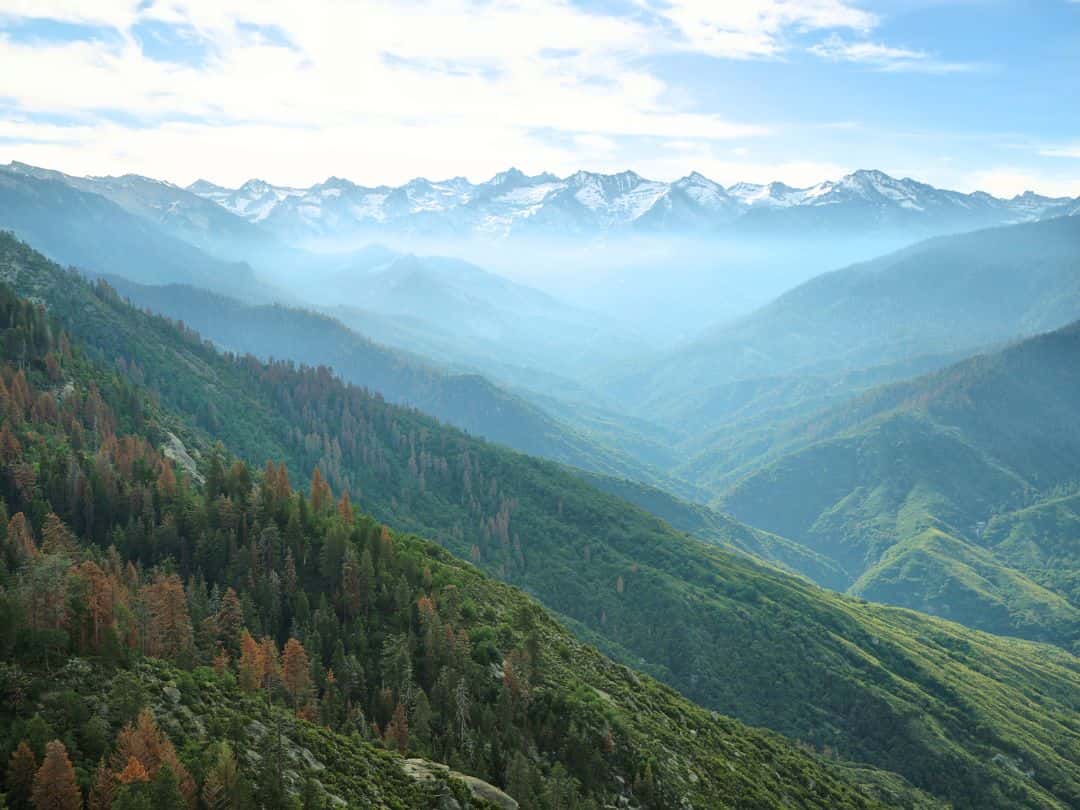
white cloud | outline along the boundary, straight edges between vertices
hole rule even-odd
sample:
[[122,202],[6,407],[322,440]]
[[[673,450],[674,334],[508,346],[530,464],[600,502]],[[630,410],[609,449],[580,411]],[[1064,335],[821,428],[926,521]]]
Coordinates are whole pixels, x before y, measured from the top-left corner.
[[[795,184],[814,182],[841,171],[831,164],[808,162],[738,163],[751,145],[758,156],[777,125],[735,120],[703,110],[679,87],[668,83],[640,57],[688,50],[720,58],[778,58],[809,33],[837,32],[864,37],[879,24],[877,18],[847,0],[637,0],[638,13],[624,16],[585,11],[570,0],[321,0],[301,4],[286,0],[94,0],[0,0],[0,17],[38,17],[115,28],[120,36],[100,41],[33,43],[0,34],[0,97],[19,113],[0,121],[0,158],[40,163],[78,174],[135,171],[184,183],[201,176],[231,184],[260,174],[276,182],[306,185],[336,173],[367,183],[398,183],[417,175],[463,174],[481,180],[513,163],[528,171],[633,168],[661,179],[696,169],[721,175],[725,181],[782,179]],[[134,26],[147,19],[190,27],[208,46],[200,63],[170,63],[149,58],[136,39]],[[920,52],[876,46],[877,66],[922,60]],[[283,32],[286,40],[251,35],[251,25]],[[43,124],[67,118],[75,125]],[[656,145],[678,143],[666,153]]]
[[645,4],[676,27],[688,49],[718,57],[742,59],[777,56],[785,50],[784,33],[791,28],[803,31],[841,29],[868,31],[877,24],[876,16],[842,0],[660,0],[652,2]]
[[811,46],[808,50],[816,56],[833,61],[862,63],[881,71],[892,72],[956,73],[976,70],[979,66],[967,63],[941,61],[925,51],[888,45],[870,41],[848,41],[834,34],[824,41]]
[[[174,142],[178,132],[199,131],[199,148],[157,154],[157,172],[179,181],[204,172],[211,143],[230,150],[220,178],[232,182],[259,171],[292,182],[313,182],[322,173],[353,172],[367,181],[398,181],[424,170],[487,172],[554,152],[544,132],[564,133],[594,150],[610,152],[616,139],[641,136],[725,139],[767,135],[767,127],[696,110],[657,76],[636,64],[639,56],[672,47],[641,21],[585,12],[564,0],[519,0],[496,3],[462,0],[387,3],[337,0],[302,4],[272,0],[155,3],[0,0],[0,16],[34,16],[117,28],[120,41],[26,42],[0,36],[0,94],[24,114],[67,116],[87,124],[76,131],[86,139],[62,148],[72,138],[42,138],[32,122],[9,125],[3,152],[18,157],[46,152],[68,171],[100,159],[99,171],[114,171],[118,153],[153,164],[154,150]],[[134,23],[145,18],[190,26],[211,45],[204,65],[172,63],[148,59],[133,34]],[[271,26],[286,33],[288,47],[245,35],[243,25]],[[107,124],[119,115],[144,123],[127,129]],[[267,152],[260,167],[253,158],[271,143],[289,154]],[[326,149],[343,162],[335,168],[326,167]],[[199,120],[215,127],[180,125]]]

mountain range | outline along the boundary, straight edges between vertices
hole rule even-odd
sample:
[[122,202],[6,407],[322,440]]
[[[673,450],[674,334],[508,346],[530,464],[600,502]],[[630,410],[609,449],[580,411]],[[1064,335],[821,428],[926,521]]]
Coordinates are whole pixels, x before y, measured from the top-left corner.
[[953,231],[1074,214],[1080,211],[1080,198],[1050,198],[1030,192],[1005,200],[982,192],[964,193],[939,189],[909,178],[897,179],[877,170],[862,170],[806,188],[795,188],[776,182],[765,185],[738,183],[725,187],[696,172],[673,182],[650,181],[631,171],[610,175],[581,171],[563,178],[547,173],[530,176],[512,168],[476,185],[460,177],[438,182],[418,178],[402,186],[365,187],[336,176],[306,189],[277,186],[254,179],[233,190],[200,179],[187,189],[291,242],[349,235],[401,234],[499,239],[532,235],[553,235],[576,238],[623,232],[659,232],[708,234],[777,232],[791,233],[811,227],[821,230],[908,229],[925,234]]
[[[387,733],[400,678],[436,682],[417,636],[415,677],[394,658],[395,643],[379,646],[416,608],[424,622],[423,587],[439,588],[438,608],[470,628],[476,684],[513,684],[506,667],[525,674],[528,660],[544,660],[533,719],[512,734],[532,734],[551,758],[534,766],[545,775],[557,761],[605,798],[623,787],[647,807],[690,806],[843,806],[842,794],[816,800],[801,791],[832,785],[789,748],[773,749],[774,776],[787,798],[736,793],[728,777],[708,776],[713,766],[753,783],[760,754],[738,750],[742,726],[706,716],[625,669],[616,669],[542,629],[532,658],[508,657],[534,629],[550,627],[507,592],[482,583],[472,566],[449,567],[445,553],[422,541],[389,535],[372,521],[343,536],[323,493],[324,481],[396,529],[424,534],[483,570],[533,594],[580,636],[627,665],[653,673],[704,705],[837,753],[854,786],[870,780],[897,806],[1069,806],[1080,794],[1072,766],[1076,761],[1076,659],[1060,648],[987,635],[920,614],[836,595],[742,553],[693,540],[619,497],[601,492],[563,468],[482,442],[314,369],[220,354],[188,330],[134,309],[103,284],[92,285],[7,237],[0,237],[0,278],[24,298],[0,311],[40,321],[42,302],[56,324],[36,322],[4,334],[10,357],[33,357],[34,384],[67,391],[63,414],[82,413],[77,422],[51,416],[50,395],[35,396],[12,366],[6,385],[26,414],[19,440],[51,460],[40,466],[42,492],[63,492],[73,468],[54,459],[67,440],[39,436],[68,429],[94,471],[94,510],[55,503],[76,529],[148,563],[171,553],[242,583],[252,623],[275,603],[263,559],[284,541],[324,596],[318,610],[305,600],[300,634],[335,672],[349,671],[348,657],[334,651],[337,576],[353,540],[378,551],[378,605],[348,638],[347,654],[361,638],[368,676],[387,686],[390,701],[370,706],[382,736],[400,746],[401,732]],[[465,747],[463,733],[444,738],[461,765],[523,795],[496,755],[496,728],[510,729],[514,703],[479,685],[465,727],[492,729],[479,749]],[[205,480],[206,491],[182,495],[183,508],[153,525],[148,500],[138,518],[128,516],[143,486],[153,490],[158,451]],[[253,489],[242,465],[223,463],[219,443],[242,459],[277,458]],[[770,539],[738,524],[701,517],[711,531],[735,533],[728,547]],[[95,451],[96,424],[152,435],[154,446],[124,436]],[[313,466],[311,501],[285,506],[289,480],[305,480]],[[203,527],[232,526],[218,542],[190,541],[190,520]],[[7,490],[13,503],[41,501],[24,474]],[[148,482],[125,494],[117,478],[129,468]],[[548,749],[555,740],[598,739],[600,747]],[[139,454],[134,464],[119,457],[103,494],[109,453]],[[587,752],[609,750],[631,758],[603,764]],[[897,773],[935,796],[915,801]],[[432,692],[445,713],[455,691],[444,685]],[[251,527],[251,544],[224,541],[238,527]],[[229,733],[247,751],[253,734],[247,727]],[[270,531],[242,516],[250,506],[255,521],[281,515]],[[647,801],[650,780],[665,784],[663,795]],[[102,412],[101,398],[123,410],[116,419]],[[647,768],[640,756],[650,748],[660,756]],[[797,792],[789,767],[807,774]],[[74,374],[79,401],[61,381]],[[508,661],[497,680],[488,675],[499,660]],[[342,785],[336,764],[323,777]],[[70,343],[95,366],[81,367]],[[735,738],[711,737],[727,727]],[[167,475],[156,487],[171,492]]]

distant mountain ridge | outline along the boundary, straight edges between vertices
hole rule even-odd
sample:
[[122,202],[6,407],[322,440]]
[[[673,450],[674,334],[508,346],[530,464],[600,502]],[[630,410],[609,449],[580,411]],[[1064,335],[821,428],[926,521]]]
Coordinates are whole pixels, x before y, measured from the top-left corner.
[[1080,412],[1080,321],[1066,327],[954,365],[924,377],[883,387],[809,418],[788,431],[779,458],[764,458],[719,500],[737,519],[792,539],[833,560],[851,574],[850,593],[935,614],[993,632],[1047,640],[1075,649],[1080,625],[1080,595],[1073,580],[1077,562],[1074,508],[1079,469],[1080,435],[1075,426]]
[[287,239],[323,236],[348,231],[399,231],[403,233],[501,238],[546,233],[574,236],[623,231],[706,232],[731,228],[752,231],[797,228],[806,225],[835,229],[874,227],[912,227],[928,234],[1037,220],[1080,213],[1080,198],[1052,198],[1029,192],[1006,200],[983,192],[965,193],[940,189],[908,178],[898,179],[876,170],[862,170],[805,188],[794,188],[781,183],[721,185],[696,172],[670,183],[646,179],[631,171],[603,174],[581,171],[563,178],[547,173],[530,176],[514,168],[476,185],[460,177],[438,182],[419,177],[401,186],[363,186],[335,176],[306,189],[274,185],[254,179],[233,190],[201,179],[187,189]]
[[[640,411],[696,420],[699,429],[724,409],[718,404],[709,407],[709,393],[729,384],[751,380],[837,374],[861,368],[908,362],[921,356],[971,352],[996,343],[1055,329],[1080,318],[1080,218],[1068,217],[931,239],[894,253],[819,276],[791,290],[746,318],[721,326],[630,374],[621,384],[629,397],[638,397]],[[694,417],[685,414],[697,407]]]
[[[249,264],[205,251],[186,231],[196,230],[192,218],[183,215],[189,226],[169,225],[160,211],[155,215],[148,214],[155,204],[176,211],[175,199],[166,206],[159,194],[153,204],[151,190],[171,188],[158,182],[135,177],[130,184],[119,178],[85,182],[67,175],[18,164],[0,167],[0,230],[9,230],[34,244],[56,261],[86,270],[119,272],[140,283],[182,282],[251,300],[270,300],[277,292],[258,279]],[[205,233],[230,226],[242,230],[255,227],[216,209],[211,205],[200,205],[199,197],[178,191],[190,199],[192,208],[201,208],[201,216],[218,220],[204,229]]]

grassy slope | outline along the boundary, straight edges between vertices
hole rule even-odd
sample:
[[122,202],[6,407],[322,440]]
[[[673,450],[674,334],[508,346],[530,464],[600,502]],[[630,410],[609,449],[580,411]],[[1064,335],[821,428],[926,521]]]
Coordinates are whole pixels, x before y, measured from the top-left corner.
[[[1022,509],[1078,476],[1080,452],[1080,328],[1073,326],[964,362],[918,380],[885,387],[806,421],[787,438],[790,452],[737,482],[722,501],[737,517],[792,538],[839,562],[851,575],[854,593],[926,610],[985,629],[1072,645],[1078,640],[1080,605],[1066,583],[1075,569],[1075,559],[1054,558],[1067,564],[1058,576],[1047,576],[1047,560],[1039,554],[1015,553],[1019,540],[1014,527],[1010,544],[996,550],[1003,540],[996,533],[984,538],[983,526],[993,519],[1000,528],[1010,521],[1007,515]],[[1059,545],[1072,530],[1065,521]]]
[[[161,321],[139,314],[9,242],[0,258],[0,273],[24,293],[42,296],[73,332],[110,360],[120,349],[165,402],[248,458],[282,457],[299,476],[323,457],[324,441],[309,442],[297,426],[318,437],[324,429],[313,416],[298,425],[288,417],[300,401],[308,414],[331,414],[347,401],[360,412],[376,449],[369,464],[345,460],[343,478],[366,509],[395,526],[425,532],[461,556],[473,553],[481,566],[534,593],[546,606],[579,622],[596,640],[707,706],[899,773],[961,807],[1008,806],[1065,807],[1080,800],[1078,714],[1080,664],[1059,650],[985,636],[915,614],[858,603],[680,534],[632,505],[597,491],[553,464],[504,451],[321,377],[274,369],[272,375],[252,360],[228,361]],[[465,463],[486,492],[464,497],[460,481],[431,476],[422,484],[409,475],[410,436],[459,472]],[[504,506],[511,507],[511,543],[502,546],[483,528]],[[1009,762],[1026,762],[1035,776],[1020,776]]]
[[753,528],[705,505],[683,501],[663,490],[621,478],[583,473],[582,477],[592,486],[623,499],[658,517],[677,530],[722,547],[741,551],[789,572],[802,574],[827,587],[842,589],[845,578],[843,570],[830,559],[786,538]]
[[1080,496],[1074,493],[1060,496],[1053,495],[1026,508],[993,517],[979,539],[980,544],[992,551],[995,557],[1026,573],[1039,584],[1064,596],[1073,604],[1080,604],[1080,524]]

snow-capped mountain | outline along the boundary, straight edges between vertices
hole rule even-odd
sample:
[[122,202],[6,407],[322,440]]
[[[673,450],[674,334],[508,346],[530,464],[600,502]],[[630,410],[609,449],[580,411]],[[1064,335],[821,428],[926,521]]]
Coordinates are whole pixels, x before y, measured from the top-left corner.
[[2,170],[44,180],[53,180],[106,197],[132,213],[164,226],[170,233],[225,257],[247,256],[253,244],[269,250],[321,241],[404,241],[411,237],[474,238],[497,241],[517,237],[589,239],[610,234],[739,235],[804,236],[890,232],[913,238],[1080,213],[1080,198],[1052,198],[1029,192],[1005,200],[983,192],[965,193],[941,189],[908,178],[898,179],[876,170],[862,170],[803,189],[779,183],[722,185],[696,172],[671,183],[649,180],[631,171],[608,175],[581,171],[562,178],[549,173],[529,175],[512,168],[476,185],[461,177],[440,181],[417,178],[401,186],[365,187],[336,176],[308,188],[281,187],[255,178],[232,190],[202,179],[185,188],[136,174],[117,177],[77,177],[14,162]]
[[608,175],[581,171],[563,178],[547,173],[531,176],[513,168],[476,185],[460,177],[437,182],[419,178],[399,187],[364,187],[336,177],[306,189],[274,186],[255,179],[234,190],[200,180],[187,189],[292,241],[351,234],[473,236],[498,239],[531,235],[589,236],[622,231],[697,233],[725,230],[815,227],[827,229],[906,228],[929,234],[1075,214],[1080,208],[1080,198],[1049,198],[1029,192],[1007,200],[979,192],[969,194],[937,188],[908,178],[898,179],[876,170],[862,170],[806,188],[796,188],[777,182],[764,185],[741,183],[725,187],[696,172],[671,183],[648,180],[631,171]]

